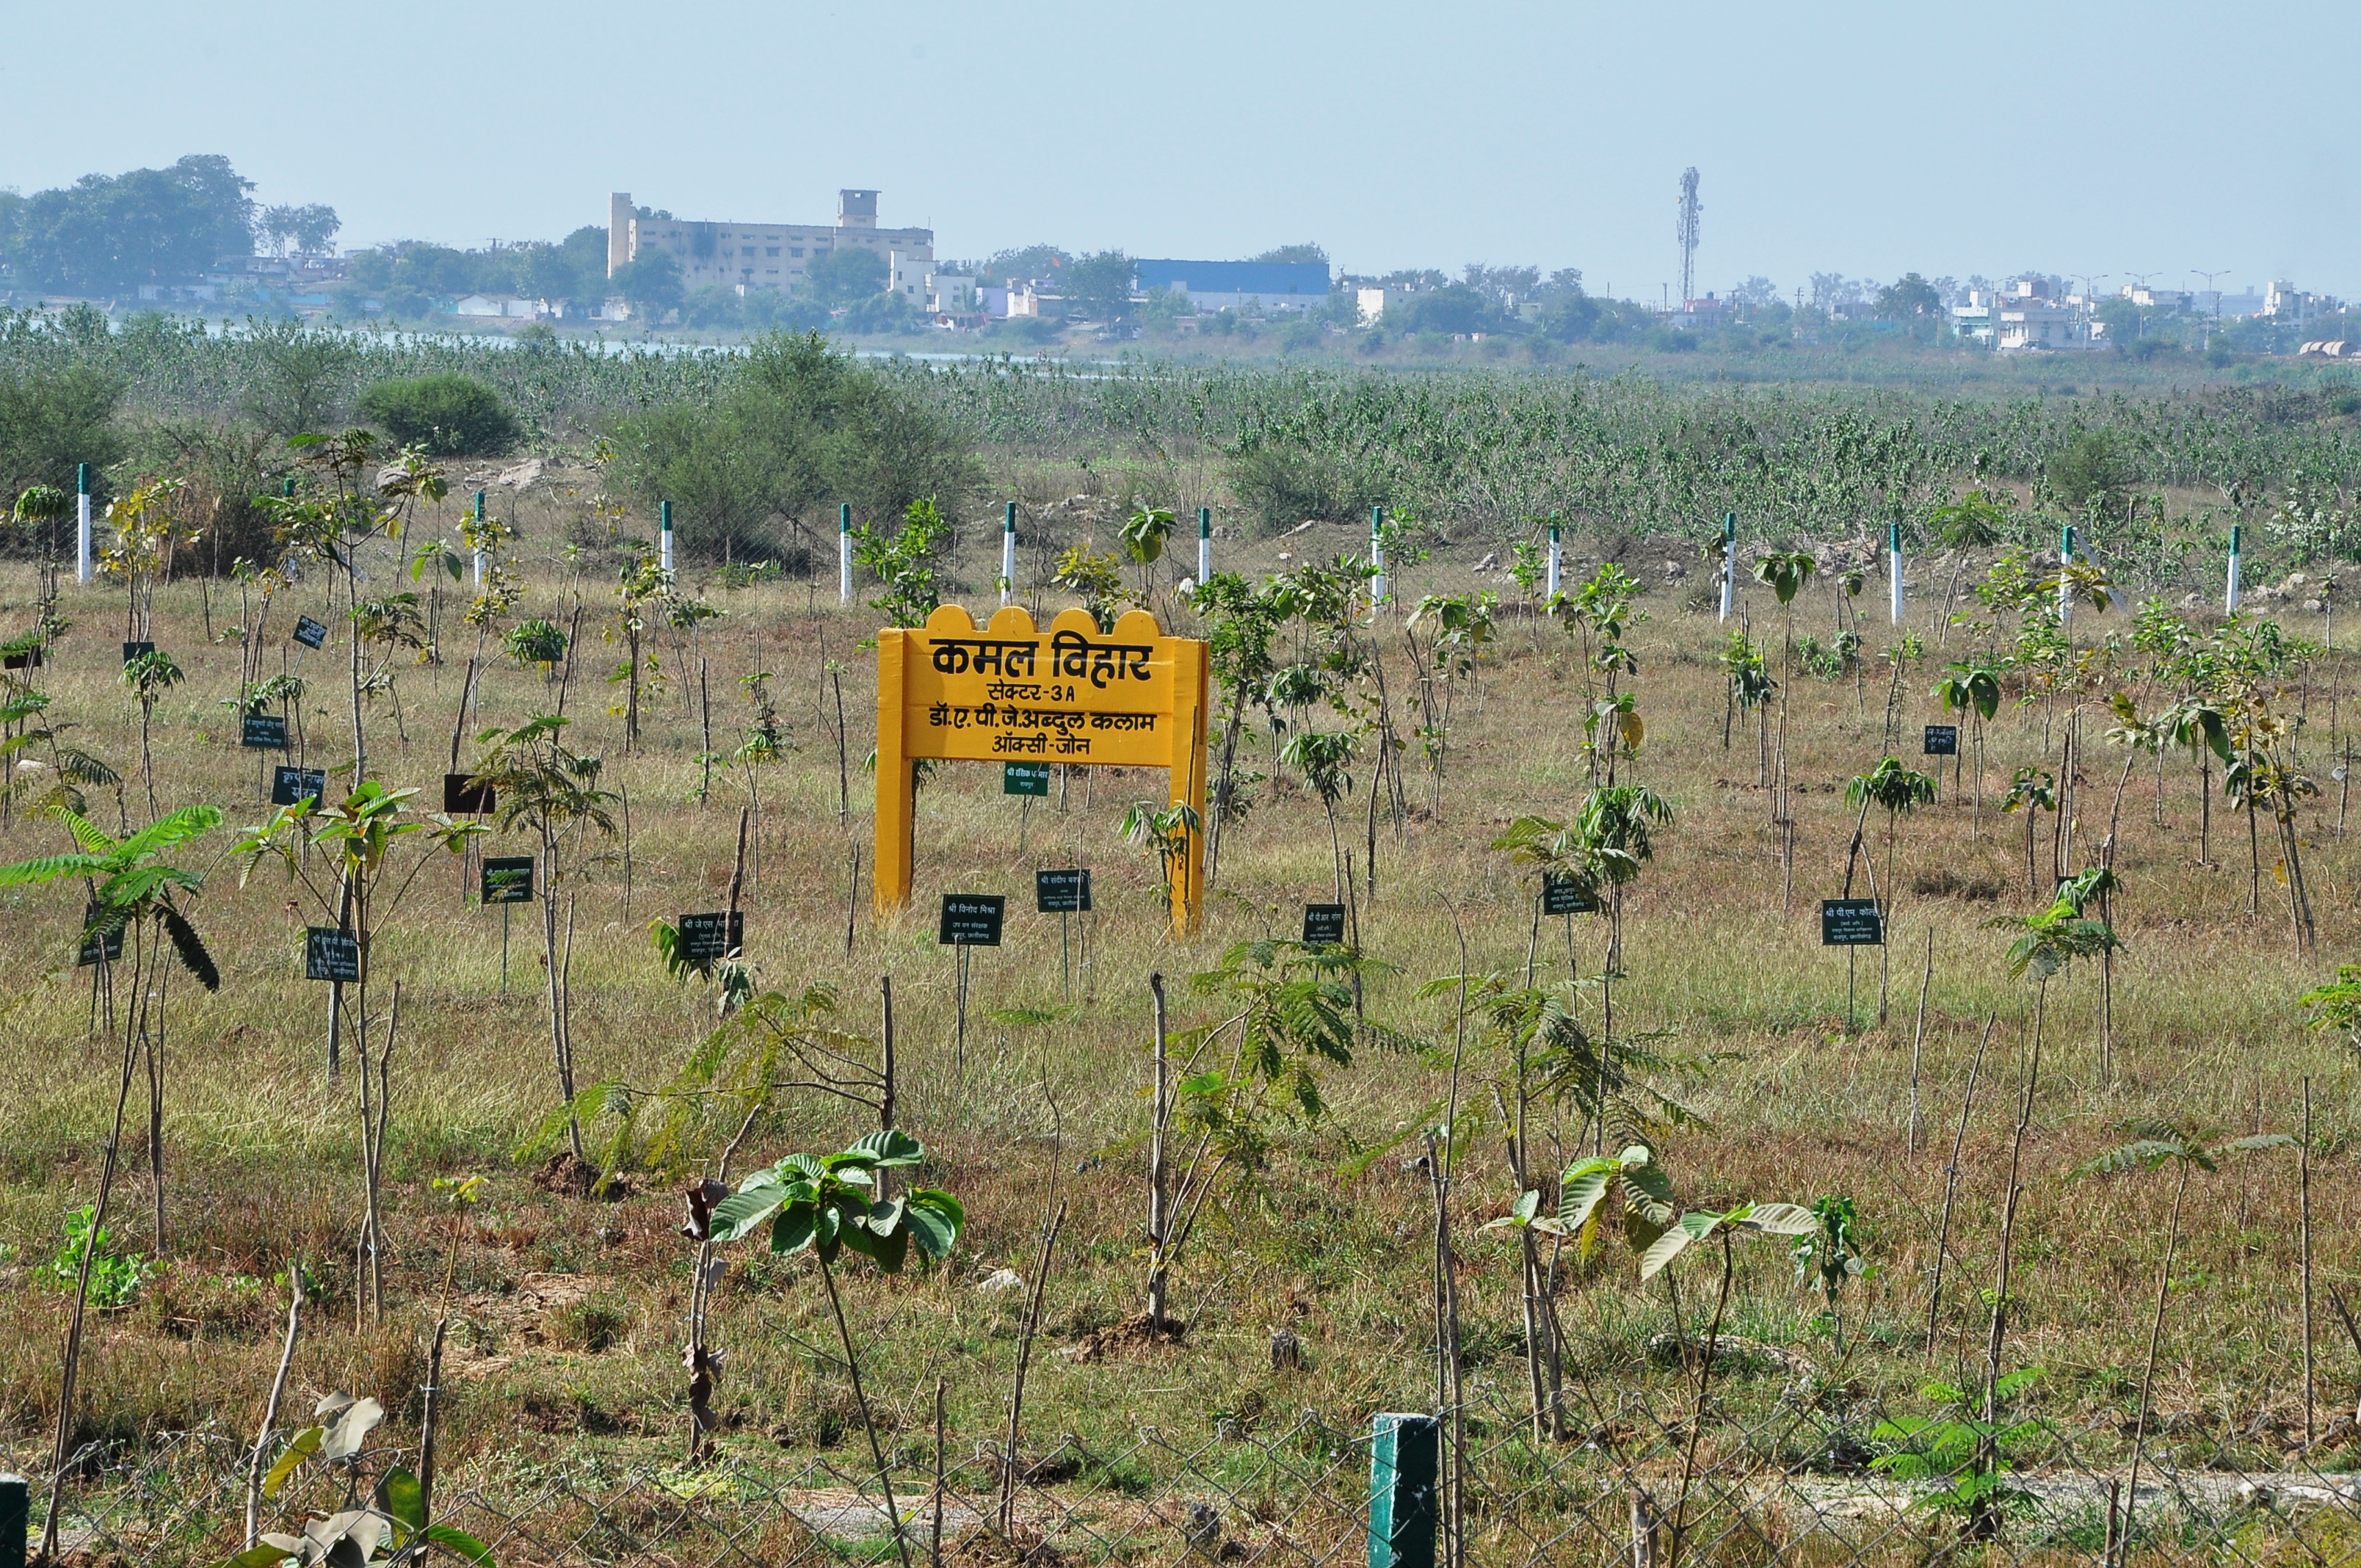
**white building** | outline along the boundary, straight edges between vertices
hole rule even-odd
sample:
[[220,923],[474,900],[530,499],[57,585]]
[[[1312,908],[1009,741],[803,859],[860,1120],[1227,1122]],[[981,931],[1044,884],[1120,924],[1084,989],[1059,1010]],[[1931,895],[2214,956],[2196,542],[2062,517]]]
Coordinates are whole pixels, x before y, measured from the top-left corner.
[[1135,262],[1134,289],[1143,293],[1175,292],[1187,298],[1197,312],[1206,313],[1257,307],[1267,311],[1301,311],[1323,308],[1328,302],[1331,274],[1326,262],[1299,263],[1142,258]]
[[970,276],[937,272],[930,277],[931,309],[936,314],[972,315],[980,313],[983,307],[976,278]]
[[546,300],[530,299],[506,295],[493,296],[472,294],[456,300],[451,307],[452,313],[461,317],[533,320],[549,319],[557,313]]
[[1991,346],[1994,337],[1993,315],[1994,296],[1991,291],[1971,288],[1968,292],[1968,303],[1949,307],[1955,332],[1962,339]]
[[[800,280],[810,264],[839,250],[864,249],[888,261],[889,288],[898,251],[913,288],[922,288],[923,274],[932,269],[934,234],[929,228],[880,229],[876,224],[878,191],[840,190],[840,212],[835,225],[686,221],[639,215],[629,192],[610,193],[608,274],[652,249],[664,249],[675,256],[684,288],[691,291],[707,287],[771,288],[785,292]],[[923,309],[925,301],[915,293],[906,296]]]
[[1381,320],[1389,308],[1400,308],[1414,294],[1422,291],[1399,287],[1364,287],[1356,289],[1356,295],[1359,319],[1364,324]]

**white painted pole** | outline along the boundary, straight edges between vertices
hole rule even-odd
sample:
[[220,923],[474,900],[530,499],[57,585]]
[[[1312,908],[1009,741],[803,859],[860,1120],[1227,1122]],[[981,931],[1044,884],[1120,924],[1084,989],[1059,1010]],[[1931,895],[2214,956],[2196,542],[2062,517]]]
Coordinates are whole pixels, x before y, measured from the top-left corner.
[[1545,604],[1554,604],[1561,591],[1562,582],[1562,544],[1560,525],[1553,521],[1548,526],[1548,549],[1546,569]]
[[1198,516],[1198,564],[1197,585],[1201,589],[1210,579],[1212,569],[1210,508],[1200,507]]
[[849,503],[840,503],[840,596],[841,604],[849,605],[852,598],[852,550],[851,508]]
[[77,479],[77,510],[78,529],[77,581],[85,586],[91,582],[93,572],[93,533],[89,464],[78,464]]
[[1010,604],[1013,598],[1016,553],[1016,502],[1005,503],[1001,567],[1000,599],[1004,609]]
[[1725,534],[1722,556],[1719,620],[1725,622],[1730,618],[1734,608],[1735,564],[1735,512],[1725,513]]
[[1383,508],[1373,506],[1371,522],[1371,564],[1374,570],[1371,591],[1373,607],[1387,602],[1388,591],[1381,532]]
[[[486,553],[478,544],[472,554],[473,586],[478,588],[482,587],[486,563]],[[474,495],[474,520],[479,530],[486,517],[486,493],[479,489]]]
[[671,501],[666,499],[660,501],[660,567],[666,573],[672,573],[674,566],[674,529]]
[[1889,560],[1891,614],[1891,623],[1899,627],[1904,621],[1904,598],[1905,588],[1903,555],[1898,523],[1889,525]]
[[2225,614],[2235,615],[2239,608],[2241,594],[2241,564],[2242,525],[2233,524],[2227,566],[2225,602]]

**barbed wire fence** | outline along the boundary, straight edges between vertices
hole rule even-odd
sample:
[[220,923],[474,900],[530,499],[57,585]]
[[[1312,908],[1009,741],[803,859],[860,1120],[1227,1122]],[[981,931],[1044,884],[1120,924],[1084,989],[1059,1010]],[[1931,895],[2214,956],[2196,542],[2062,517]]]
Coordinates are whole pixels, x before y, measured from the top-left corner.
[[[1066,1435],[1009,1466],[996,1442],[942,1456],[904,1433],[892,1480],[905,1536],[895,1543],[875,1475],[860,1463],[730,1453],[700,1466],[622,1463],[594,1453],[556,1461],[482,1459],[439,1483],[434,1519],[482,1541],[500,1568],[653,1563],[691,1568],[780,1568],[848,1561],[925,1563],[1224,1563],[1293,1568],[1514,1568],[1541,1563],[1846,1565],[1860,1563],[2339,1564],[2361,1563],[2361,1483],[2348,1420],[2308,1449],[2275,1421],[2158,1422],[2141,1442],[2136,1496],[2129,1486],[2134,1433],[2119,1412],[2070,1428],[2033,1413],[1988,1422],[1959,1412],[1894,1411],[1805,1376],[1744,1411],[1670,1393],[1588,1387],[1571,1393],[1555,1433],[1539,1441],[1530,1405],[1483,1387],[1447,1417],[1352,1417],[1310,1409],[1188,1435],[1146,1427],[1110,1445]],[[182,1432],[130,1450],[92,1446],[69,1466],[60,1562],[208,1568],[241,1551],[251,1448],[228,1432]],[[299,1532],[304,1520],[368,1505],[378,1476],[412,1455],[379,1447],[347,1465],[309,1464],[264,1510],[263,1530]],[[27,1500],[38,1526],[49,1486],[37,1480]]]

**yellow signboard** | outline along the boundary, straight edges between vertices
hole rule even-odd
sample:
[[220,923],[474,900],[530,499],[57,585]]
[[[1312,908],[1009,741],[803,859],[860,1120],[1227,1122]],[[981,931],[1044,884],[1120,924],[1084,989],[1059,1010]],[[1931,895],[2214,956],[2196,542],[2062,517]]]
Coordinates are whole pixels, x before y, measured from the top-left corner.
[[[1023,607],[1003,608],[983,628],[960,606],[935,609],[923,629],[885,629],[878,636],[879,662],[875,900],[881,911],[907,902],[912,884],[913,761],[928,759],[1158,767],[1170,770],[1171,803],[1189,806],[1202,824],[1205,792],[1207,668],[1203,641],[1166,636],[1153,615],[1135,609],[1106,632],[1086,609],[1066,609],[1042,631]],[[1186,933],[1197,923],[1202,895],[1202,831],[1191,830],[1173,874],[1170,894],[1175,929]]]

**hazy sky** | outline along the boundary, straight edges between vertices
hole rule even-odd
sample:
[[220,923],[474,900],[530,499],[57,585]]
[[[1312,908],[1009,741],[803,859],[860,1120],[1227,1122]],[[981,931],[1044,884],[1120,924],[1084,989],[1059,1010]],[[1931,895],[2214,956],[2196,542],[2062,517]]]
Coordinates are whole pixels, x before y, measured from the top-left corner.
[[401,5],[53,3],[10,12],[0,53],[0,183],[28,191],[203,151],[227,154],[267,202],[328,201],[346,220],[341,242],[550,238],[604,219],[609,189],[686,217],[827,222],[840,185],[882,188],[881,222],[931,224],[945,258],[1039,241],[1150,256],[1226,258],[1312,238],[1351,270],[1484,262],[1581,267],[1589,288],[1652,299],[1678,275],[1673,214],[1681,169],[1702,170],[1701,291],[1762,273],[1789,293],[1811,273],[1997,275],[2022,268],[2200,288],[2191,268],[2222,269],[2227,289],[2284,276],[2309,289],[2361,295],[2356,95],[2345,77],[2361,39],[2361,7],[2345,5],[1707,5],[1098,4],[615,4],[610,0],[407,0]]

